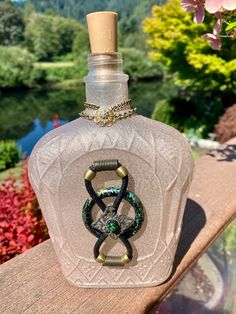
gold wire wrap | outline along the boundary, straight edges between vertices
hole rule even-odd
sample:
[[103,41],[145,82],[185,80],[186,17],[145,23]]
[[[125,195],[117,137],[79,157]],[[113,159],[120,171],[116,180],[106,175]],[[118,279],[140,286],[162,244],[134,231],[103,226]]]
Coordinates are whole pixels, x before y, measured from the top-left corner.
[[127,254],[125,254],[121,256],[106,256],[102,253],[100,252],[98,257],[96,259],[97,262],[102,264],[102,266],[114,266],[121,267],[130,262],[131,261],[128,257]]
[[96,175],[96,172],[95,172],[90,169],[89,169],[85,172],[84,177],[84,179],[88,181],[90,181],[94,179]]
[[118,176],[122,178],[128,175],[128,170],[123,166],[119,166],[121,167],[117,168],[116,172]]
[[[97,125],[104,127],[105,126],[112,126],[117,120],[124,119],[131,116],[136,113],[137,108],[130,105],[132,99],[128,99],[128,100],[109,107],[105,106],[99,106],[95,104],[84,102],[85,109],[90,109],[90,111],[89,112],[85,110],[79,113],[80,117],[83,118],[94,121]],[[129,106],[129,109],[122,109],[127,106]],[[91,110],[95,110],[92,113]]]
[[[116,166],[117,164],[117,160],[105,160],[103,161],[95,161],[94,164],[95,165],[94,167],[95,171],[91,170],[90,168],[86,171],[84,175],[84,179],[88,181],[92,181],[95,177],[96,175],[96,171],[101,171],[101,169],[109,170],[113,170]],[[128,171],[125,166],[120,166],[115,170],[117,175],[122,178],[123,178],[128,175]]]
[[106,257],[103,253],[99,253],[99,255],[96,259],[96,260],[98,263],[102,263],[102,265],[105,261]]

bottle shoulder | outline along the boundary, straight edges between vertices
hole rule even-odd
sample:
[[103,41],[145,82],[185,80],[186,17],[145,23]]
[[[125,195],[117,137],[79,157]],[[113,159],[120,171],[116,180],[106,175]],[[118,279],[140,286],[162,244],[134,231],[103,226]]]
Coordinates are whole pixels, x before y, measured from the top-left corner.
[[189,145],[183,135],[173,128],[160,122],[149,119],[140,115],[136,115],[126,119],[118,121],[111,127],[100,127],[93,122],[82,118],[77,119],[46,134],[36,145],[30,157],[29,166],[37,160],[46,165],[50,164],[60,156],[64,161],[71,159],[100,150],[121,150],[137,156],[142,156],[143,159],[150,161],[155,164],[156,156],[165,160],[177,170],[183,162],[192,167],[193,162]]
[[126,139],[133,137],[138,141],[144,139],[151,142],[154,137],[160,141],[164,141],[166,145],[175,145],[180,146],[184,145],[189,146],[184,136],[177,130],[170,126],[155,120],[139,115],[136,115],[129,118],[117,121],[110,127],[101,127],[97,125],[92,121],[80,118],[74,120],[64,125],[49,132],[40,139],[34,147],[32,154],[43,149],[46,146],[57,145],[66,142],[69,146],[73,139],[78,139],[78,146],[84,142],[89,142],[94,143],[105,137],[115,140],[115,138]]

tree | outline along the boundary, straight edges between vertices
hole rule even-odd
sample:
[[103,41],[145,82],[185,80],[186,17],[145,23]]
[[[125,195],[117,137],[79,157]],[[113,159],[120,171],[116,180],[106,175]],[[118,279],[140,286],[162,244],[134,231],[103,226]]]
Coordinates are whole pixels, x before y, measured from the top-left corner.
[[24,24],[23,15],[19,9],[9,1],[5,1],[0,3],[0,41],[1,45],[17,45],[21,43],[23,39],[24,28]]
[[74,18],[78,20],[83,24],[87,23],[85,18],[88,13],[99,11],[104,11],[104,10],[117,12],[119,16],[119,32],[120,38],[119,40],[122,46],[127,47],[134,47],[143,50],[145,43],[145,35],[142,30],[141,25],[141,21],[150,14],[151,8],[155,3],[160,5],[166,2],[166,0],[124,0],[91,0],[87,1],[83,0],[30,0],[34,4],[38,12],[45,13],[49,11],[68,18]]
[[226,91],[233,92],[236,86],[235,76],[236,72],[236,55],[235,42],[229,40],[227,45],[221,52],[214,52],[210,49],[208,43],[200,36],[204,33],[208,32],[212,27],[213,22],[210,16],[207,17],[207,24],[196,24],[192,23],[192,15],[183,11],[179,4],[179,0],[170,0],[165,6],[154,6],[152,12],[152,17],[148,18],[144,20],[144,30],[149,36],[148,44],[152,49],[149,55],[155,60],[160,61],[166,65],[170,72],[176,74],[176,83],[183,86],[191,91],[210,92]]
[[156,63],[153,61],[147,58],[146,54],[142,51],[135,48],[120,48],[119,50],[122,54],[122,56],[124,64],[123,68],[124,72],[130,76],[130,78],[134,80],[152,78],[161,78],[163,74],[163,68],[162,68],[160,63]]
[[73,42],[76,35],[82,33],[84,30],[82,26],[76,21],[72,19],[68,19],[60,17],[53,17],[53,24],[54,32],[56,32],[59,37],[59,39],[61,46],[59,53],[60,54],[64,54],[72,51]]
[[32,13],[28,19],[26,24],[25,37],[25,43],[28,49],[36,55],[40,59],[44,59],[51,58],[55,56],[62,55],[72,51],[72,47],[73,41],[76,34],[80,32],[82,28],[80,24],[77,21],[57,16],[52,16],[35,13]]
[[36,12],[36,9],[33,3],[29,1],[30,2],[26,2],[25,6],[24,4],[24,8],[23,12],[25,21],[27,22],[27,20],[32,14]]
[[[174,102],[175,111],[171,117],[179,116],[179,120],[185,117],[185,121],[180,121],[182,125],[182,129],[189,126],[205,125],[204,131],[204,135],[213,130],[213,127],[224,110],[224,107],[231,105],[236,93],[236,55],[235,42],[229,40],[224,46],[221,51],[212,51],[208,43],[200,36],[211,31],[215,20],[210,16],[206,16],[206,24],[196,24],[192,22],[192,14],[183,11],[178,0],[169,0],[164,6],[154,6],[152,10],[152,16],[144,20],[143,25],[145,33],[149,34],[148,44],[151,49],[149,54],[151,58],[162,63],[166,66],[168,73],[168,78],[172,77],[175,84],[179,89],[178,97]],[[186,109],[188,107],[188,116],[185,115]]]
[[42,79],[42,75],[41,71],[34,68],[35,57],[25,49],[18,47],[8,47],[0,46],[0,88],[13,88],[17,87],[26,86],[30,87],[34,85]]
[[85,52],[87,55],[90,51],[89,35],[87,29],[84,27],[83,27],[80,32],[78,32],[74,39],[73,43],[73,47],[72,50],[75,58],[76,58],[82,53],[80,52]]

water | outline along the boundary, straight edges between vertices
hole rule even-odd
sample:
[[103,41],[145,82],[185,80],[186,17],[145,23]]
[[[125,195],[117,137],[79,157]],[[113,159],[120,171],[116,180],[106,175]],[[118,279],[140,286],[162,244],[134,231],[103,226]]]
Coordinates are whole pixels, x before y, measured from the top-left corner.
[[[23,91],[10,93],[1,95],[0,102],[0,139],[15,139],[26,155],[30,154],[35,144],[44,134],[53,129],[53,120],[55,115],[59,115],[59,121],[61,125],[79,117],[78,113],[83,110],[83,103],[85,99],[84,86],[82,85],[75,89],[57,90]],[[160,82],[139,82],[130,84],[130,96],[138,109],[138,113],[150,118],[157,101],[165,97],[167,88],[163,87]]]

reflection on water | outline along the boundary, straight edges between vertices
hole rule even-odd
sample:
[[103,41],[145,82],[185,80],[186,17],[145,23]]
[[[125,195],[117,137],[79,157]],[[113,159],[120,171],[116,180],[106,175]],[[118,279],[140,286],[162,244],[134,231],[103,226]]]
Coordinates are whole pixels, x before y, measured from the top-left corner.
[[[17,143],[22,149],[26,154],[29,154],[32,150],[36,142],[45,134],[54,128],[54,124],[52,121],[48,121],[46,125],[41,125],[41,121],[38,118],[34,120],[34,122],[33,129],[24,136],[17,141]],[[66,121],[64,121],[60,120],[60,126],[68,122]]]
[[[59,114],[61,125],[79,117],[78,113],[83,109],[83,103],[85,99],[84,86],[82,85],[75,89],[63,90],[51,90],[31,91],[17,92],[1,95],[0,104],[0,139],[15,139],[25,153],[29,155],[36,142],[46,133],[53,128],[53,118],[55,114]],[[166,89],[162,86],[160,82],[139,82],[130,84],[130,96],[138,109],[138,113],[150,118],[156,102],[162,98],[166,97]]]

